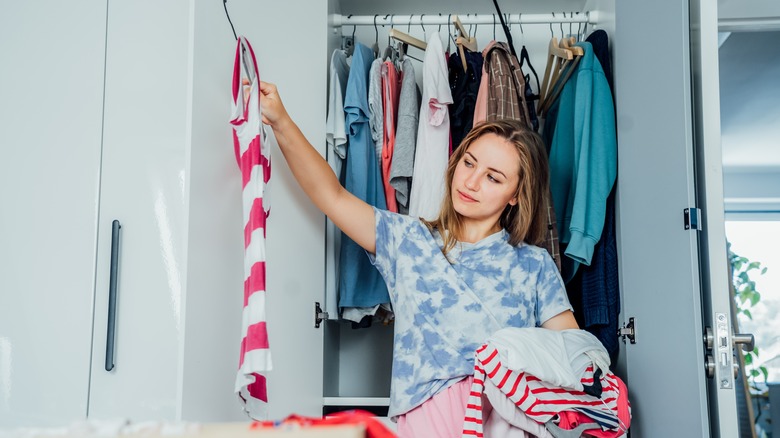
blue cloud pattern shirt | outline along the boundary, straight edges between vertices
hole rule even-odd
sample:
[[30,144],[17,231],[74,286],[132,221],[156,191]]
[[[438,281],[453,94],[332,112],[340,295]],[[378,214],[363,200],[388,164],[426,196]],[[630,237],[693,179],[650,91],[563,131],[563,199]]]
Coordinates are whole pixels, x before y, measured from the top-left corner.
[[439,392],[473,373],[475,350],[497,330],[508,327],[536,327],[565,310],[571,310],[562,280],[554,262],[545,250],[535,246],[524,244],[514,247],[508,243],[508,233],[503,230],[474,243],[459,243],[448,255],[450,262],[441,252],[443,242],[438,232],[431,233],[419,219],[374,208],[376,228],[376,254],[368,256],[386,281],[395,315],[395,328],[389,417],[405,414]]

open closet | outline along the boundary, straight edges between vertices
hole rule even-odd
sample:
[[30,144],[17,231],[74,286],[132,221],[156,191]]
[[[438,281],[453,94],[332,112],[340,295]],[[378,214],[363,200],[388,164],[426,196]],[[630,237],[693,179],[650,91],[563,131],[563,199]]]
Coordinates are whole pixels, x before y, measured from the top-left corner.
[[[246,420],[233,389],[240,342],[243,257],[240,185],[228,120],[235,40],[221,2],[196,0],[162,7],[155,1],[80,0],[66,5],[4,5],[0,11],[0,47],[10,67],[0,70],[0,172],[3,207],[0,236],[6,262],[0,266],[0,422],[3,426],[56,424],[83,417],[209,421]],[[726,271],[721,269],[722,207],[717,204],[720,150],[711,83],[717,84],[717,2],[713,0],[630,2],[611,0],[499,1],[525,74],[533,65],[532,90],[544,99],[559,92],[553,84],[577,58],[567,37],[602,29],[610,36],[618,144],[616,226],[622,314],[620,351],[615,368],[628,385],[633,412],[632,436],[736,436],[729,420],[735,399],[729,326],[717,324],[729,311]],[[393,326],[380,323],[358,331],[338,319],[336,305],[328,296],[334,291],[334,249],[326,221],[297,186],[276,145],[272,144],[272,207],[267,230],[267,321],[274,370],[268,372],[269,418],[278,419],[292,413],[312,416],[356,406],[382,412],[388,405]],[[492,3],[459,1],[306,0],[279,2],[232,0],[227,3],[236,32],[252,41],[262,79],[276,84],[289,112],[320,154],[327,156],[326,128],[330,58],[334,50],[357,42],[384,49],[389,41],[403,41],[417,73],[426,37],[436,31],[453,52],[507,39]],[[118,286],[116,369],[105,370],[112,220],[121,220],[124,243]],[[703,340],[706,327],[723,328],[725,347],[707,350]],[[704,373],[707,353],[717,358],[710,377]],[[38,103],[50,100],[54,111],[41,113]],[[46,140],[32,146],[31,135]]]
[[[329,48],[334,54],[330,62],[344,63],[335,56],[350,56],[356,45],[372,48],[384,62],[382,69],[397,69],[400,75],[413,75],[420,89],[426,87],[423,78],[427,58],[426,43],[438,34],[445,51],[460,61],[449,61],[450,88],[454,89],[452,75],[491,75],[491,67],[482,67],[482,49],[491,41],[514,41],[528,81],[534,81],[533,90],[538,94],[540,82],[549,89],[549,100],[528,94],[528,100],[535,99],[534,106],[546,110],[557,97],[584,51],[573,43],[582,41],[597,21],[598,12],[509,13],[457,14],[446,10],[436,14],[391,14],[380,15],[330,14],[328,23],[336,29],[338,46]],[[376,319],[370,327],[358,328],[359,319],[352,322],[340,310],[350,307],[342,304],[336,293],[339,289],[339,263],[343,264],[345,259],[331,239],[339,232],[328,229],[326,244],[326,296],[323,305],[329,319],[325,321],[324,412],[358,406],[384,415],[388,403],[392,346],[392,325]],[[451,126],[451,140],[454,147],[470,129],[475,108],[475,101],[461,101],[467,94],[453,92],[449,111],[465,112],[463,128]],[[408,215],[427,215],[435,212],[437,204],[433,203],[432,210],[414,212],[414,200],[408,201]],[[415,110],[420,109],[420,120],[427,105],[423,91],[423,102],[414,101]],[[331,143],[326,150],[328,161],[332,163],[336,149]],[[415,160],[434,161],[437,157],[421,155],[418,149]],[[604,112],[612,113],[612,101],[610,97]],[[612,343],[617,344],[616,328],[611,331]],[[459,122],[450,113],[449,124]],[[330,93],[341,93],[339,89],[331,87]],[[540,122],[534,117],[534,125],[538,129]],[[464,69],[460,63],[466,64],[468,58],[470,65]],[[403,128],[399,127],[396,135],[400,136]],[[329,133],[329,140],[339,135]],[[331,82],[335,71],[331,65]],[[478,64],[471,64],[478,55]],[[410,153],[415,154],[413,141]],[[397,149],[393,160],[399,159]],[[328,120],[333,116],[329,107]],[[411,128],[417,133],[416,122]],[[372,105],[370,91],[368,107]],[[418,182],[412,177],[412,187]],[[363,269],[375,270],[369,265]],[[398,206],[403,206],[399,197]]]
[[[717,172],[702,172],[713,167],[694,152],[705,148],[710,157],[720,154],[717,139],[710,136],[715,122],[701,107],[702,84],[711,79],[712,69],[700,67],[712,59],[717,22],[715,2],[680,3],[667,1],[642,4],[604,1],[577,2],[525,2],[521,5],[500,4],[505,14],[552,17],[577,12],[588,17],[588,31],[603,29],[609,34],[614,75],[618,145],[617,208],[616,219],[620,272],[622,341],[616,367],[628,384],[634,413],[633,433],[639,436],[713,435],[730,436],[733,376],[720,366],[710,378],[703,373],[706,352],[702,340],[704,326],[715,325],[717,313],[729,307],[721,290],[727,282],[725,271],[718,270],[713,261],[719,257],[699,248],[708,237],[707,231],[686,229],[685,212],[703,206],[710,190],[717,190]],[[380,51],[393,40],[391,33],[404,33],[423,43],[432,32],[440,32],[443,44],[457,51],[457,38],[475,38],[480,50],[493,37],[493,5],[458,2],[350,2],[342,0],[320,5],[303,15],[328,15],[325,23],[319,20],[314,28],[298,27],[301,37],[311,42],[306,51],[313,60],[312,68],[296,73],[277,65],[266,65],[266,78],[278,85],[291,113],[295,114],[306,135],[325,157],[328,153],[321,121],[326,119],[326,103],[312,106],[304,96],[321,95],[328,85],[326,74],[333,50],[357,41],[369,47],[376,44]],[[322,321],[322,334],[313,334],[308,352],[323,345],[323,385],[306,392],[313,413],[349,407],[382,407],[387,403],[392,327],[380,325],[356,331],[347,324],[334,320],[333,303],[316,293],[316,300],[331,319]],[[536,24],[510,24],[516,51],[525,46],[542,83],[549,53],[559,50],[561,38],[577,33],[577,24],[540,22]],[[280,34],[288,24],[268,21],[256,36]],[[711,203],[707,215],[715,241],[718,235],[718,206]],[[269,45],[258,51],[272,64],[282,50]],[[409,43],[405,54],[422,60],[423,50]],[[458,15],[466,32],[447,25],[450,15]],[[551,58],[551,67],[573,61],[566,55]],[[271,382],[272,396],[285,397],[283,389]],[[505,40],[499,20],[495,22],[495,39]],[[326,265],[333,260],[332,246],[325,245]],[[312,363],[289,372],[295,376],[307,371]],[[289,408],[300,409],[302,400],[296,398]],[[470,23],[474,15],[489,22]],[[288,19],[299,21],[301,12],[295,12]],[[549,48],[553,36],[558,40],[558,47]],[[276,17],[285,17],[286,11],[278,10]],[[675,394],[675,401],[669,404],[668,395]]]

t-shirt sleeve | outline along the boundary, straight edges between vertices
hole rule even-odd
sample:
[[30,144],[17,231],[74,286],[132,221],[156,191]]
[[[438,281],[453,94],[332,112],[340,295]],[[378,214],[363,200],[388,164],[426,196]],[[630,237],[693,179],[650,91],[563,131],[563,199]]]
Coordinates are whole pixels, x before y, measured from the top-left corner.
[[409,233],[417,219],[407,216],[380,209],[374,207],[376,236],[375,253],[373,254],[367,252],[370,262],[375,266],[387,283],[388,287],[392,289],[395,283],[396,264],[399,254],[399,247],[404,237]]
[[542,258],[539,271],[537,275],[536,294],[536,318],[538,326],[540,326],[549,319],[567,310],[573,310],[568,299],[563,281],[557,268],[553,260],[547,252],[543,251]]

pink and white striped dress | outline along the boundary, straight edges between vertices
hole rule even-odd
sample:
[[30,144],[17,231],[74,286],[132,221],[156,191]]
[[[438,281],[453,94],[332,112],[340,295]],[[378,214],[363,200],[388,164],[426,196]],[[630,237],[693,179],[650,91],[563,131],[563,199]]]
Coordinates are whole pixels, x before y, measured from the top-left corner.
[[[265,248],[266,226],[269,209],[268,197],[264,197],[271,170],[269,148],[262,125],[259,103],[259,77],[256,58],[250,44],[244,37],[240,37],[237,44],[233,76],[231,121],[236,157],[242,176],[242,194],[245,254],[244,259],[244,291],[241,348],[235,390],[243,402],[245,411],[254,419],[264,419],[267,412],[267,395],[266,378],[262,373],[271,369],[272,364],[266,325],[266,253]],[[251,92],[246,100],[242,88],[242,77],[247,71],[255,77],[251,79]],[[251,55],[251,65],[247,65],[247,55]]]

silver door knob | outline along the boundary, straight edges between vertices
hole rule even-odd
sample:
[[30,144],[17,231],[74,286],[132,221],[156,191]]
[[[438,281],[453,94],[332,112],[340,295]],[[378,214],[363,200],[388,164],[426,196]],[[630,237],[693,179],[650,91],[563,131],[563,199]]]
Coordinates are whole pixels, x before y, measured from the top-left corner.
[[732,340],[733,344],[742,344],[742,349],[749,352],[754,350],[755,345],[754,334],[732,334]]
[[715,374],[716,363],[712,355],[711,354],[707,354],[705,358],[705,372],[707,377],[709,378],[713,378]]
[[704,344],[706,348],[706,349],[710,350],[713,348],[714,342],[714,337],[712,329],[709,327],[705,327],[704,336]]

